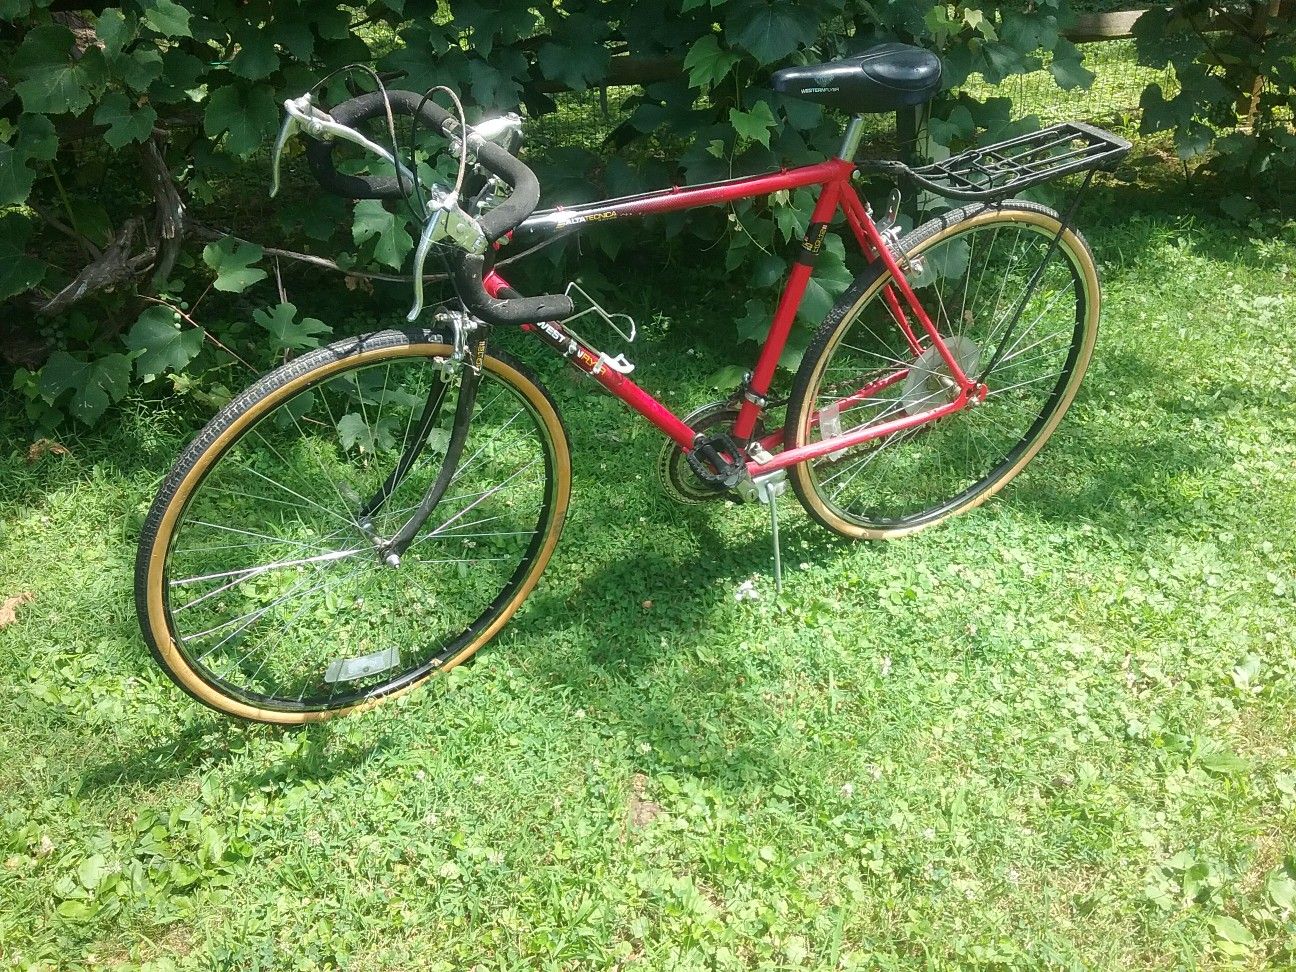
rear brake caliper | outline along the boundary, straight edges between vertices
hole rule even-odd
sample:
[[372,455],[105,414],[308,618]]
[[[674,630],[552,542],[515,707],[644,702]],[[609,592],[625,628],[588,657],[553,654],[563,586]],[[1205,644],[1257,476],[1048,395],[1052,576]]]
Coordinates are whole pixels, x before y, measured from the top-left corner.
[[893,187],[890,193],[885,214],[876,224],[879,232],[895,260],[911,279],[921,276],[926,268],[921,256],[911,258],[900,248],[901,229],[898,223],[898,218],[902,197],[898,188]]

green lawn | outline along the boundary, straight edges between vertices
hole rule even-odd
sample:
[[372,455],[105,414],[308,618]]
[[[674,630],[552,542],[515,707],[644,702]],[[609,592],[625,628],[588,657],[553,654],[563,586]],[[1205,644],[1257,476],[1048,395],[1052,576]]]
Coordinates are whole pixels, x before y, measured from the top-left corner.
[[[653,484],[656,433],[536,353],[529,353],[565,409],[577,455],[572,517],[546,578],[515,621],[474,663],[384,709],[300,732],[236,725],[188,701],[152,665],[136,629],[130,591],[135,539],[153,491],[190,428],[147,402],[126,407],[103,434],[65,439],[72,454],[26,461],[28,442],[14,424],[0,430],[0,599],[31,593],[0,634],[0,858],[0,968],[294,969],[1129,968],[1296,968],[1296,653],[1296,411],[1296,232],[1272,223],[1259,239],[1208,217],[1167,214],[1190,198],[1172,181],[1158,193],[1105,188],[1082,219],[1105,274],[1107,302],[1096,359],[1075,408],[1041,457],[995,501],[950,525],[889,545],[846,544],[820,531],[784,499],[786,593],[774,596],[763,509],[671,507]],[[710,294],[664,287],[635,358],[645,385],[682,409],[704,402],[744,299],[737,281]],[[734,591],[752,577],[761,597],[737,602]]]

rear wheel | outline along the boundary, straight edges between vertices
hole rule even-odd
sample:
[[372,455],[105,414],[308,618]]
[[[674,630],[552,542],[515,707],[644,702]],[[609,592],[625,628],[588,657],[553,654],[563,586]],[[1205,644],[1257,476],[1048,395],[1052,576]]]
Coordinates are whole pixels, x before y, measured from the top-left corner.
[[[155,656],[176,683],[204,703],[236,717],[295,724],[338,715],[391,696],[465,660],[500,629],[535,585],[559,537],[569,497],[569,451],[565,432],[548,394],[511,357],[487,355],[467,441],[449,489],[397,565],[387,563],[379,548],[408,518],[442,467],[457,393],[449,389],[439,410],[429,407],[443,378],[439,364],[452,350],[438,334],[388,331],[321,348],[265,376],[225,408],[184,452],[160,491],[145,524],[137,562],[136,597],[142,628]],[[403,460],[411,461],[406,475],[372,515],[363,514]]]
[[[922,225],[898,243],[912,262],[908,280],[960,368],[974,381],[994,362],[982,380],[989,390],[984,401],[937,420],[794,466],[790,472],[794,490],[809,513],[829,529],[852,538],[888,539],[911,533],[986,501],[1016,475],[1044,445],[1075,396],[1094,348],[1099,310],[1099,283],[1089,248],[1077,231],[1066,229],[1012,331],[1008,326],[1061,225],[1055,212],[1033,203],[1013,201],[990,207],[965,207]],[[954,400],[957,394],[947,363],[915,322],[916,349],[893,318],[884,298],[891,276],[879,262],[859,277],[832,309],[812,341],[796,377],[788,412],[786,446],[790,448],[923,412]]]

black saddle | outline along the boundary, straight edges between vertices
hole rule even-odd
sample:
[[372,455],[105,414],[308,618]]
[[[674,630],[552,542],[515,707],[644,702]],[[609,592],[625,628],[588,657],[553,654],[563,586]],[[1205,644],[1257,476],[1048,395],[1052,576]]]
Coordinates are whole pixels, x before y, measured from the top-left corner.
[[888,112],[906,106],[920,105],[930,100],[939,89],[942,73],[941,61],[934,53],[914,46],[898,43],[886,43],[872,47],[861,54],[830,62],[780,69],[772,74],[771,83],[775,91],[841,109],[853,114]]

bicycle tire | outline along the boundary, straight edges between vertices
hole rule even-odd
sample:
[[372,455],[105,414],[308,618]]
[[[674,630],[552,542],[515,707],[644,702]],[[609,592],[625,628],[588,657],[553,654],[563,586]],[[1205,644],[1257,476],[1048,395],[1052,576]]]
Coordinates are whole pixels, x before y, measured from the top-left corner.
[[[1032,303],[1013,332],[996,320],[1008,282],[1029,279],[1010,261],[989,315],[967,306],[978,255],[984,258],[972,303],[977,306],[1001,233],[1016,231],[1015,247],[1044,253],[1062,226],[1057,213],[1033,202],[1011,200],[996,204],[965,206],[925,223],[901,239],[896,248],[917,262],[909,280],[945,339],[956,333],[953,350],[967,372],[998,362],[986,379],[991,397],[971,409],[837,453],[798,464],[789,471],[794,492],[811,517],[834,533],[854,539],[894,539],[927,528],[983,503],[1010,482],[1043,447],[1076,395],[1095,346],[1100,308],[1099,280],[1089,246],[1074,227],[1064,230],[1032,300],[1064,301],[1056,333],[1035,357],[1054,354],[1049,361],[1061,368],[1052,387],[1045,383],[1052,375],[1021,381],[1033,395],[1047,391],[1035,411],[1022,392],[996,403],[996,379],[1023,354],[1016,350],[1031,334],[1021,330],[1039,305]],[[899,340],[863,321],[884,311],[883,289],[893,279],[881,262],[874,262],[839,298],[813,337],[794,380],[785,429],[785,448],[796,448],[814,441],[822,409],[839,426],[840,414],[825,379],[839,350],[848,364],[835,366],[856,377],[836,383],[839,387],[892,367],[897,377],[875,379],[861,390],[883,386],[863,399],[876,422],[940,402],[939,384],[923,384],[949,370],[928,344],[916,357],[910,345],[896,351]],[[992,457],[946,487],[940,483],[957,467],[941,462],[941,438],[954,445],[954,431],[1013,401],[1025,419],[1019,435],[1007,434]],[[989,320],[989,327],[1001,326],[1014,343],[1001,361],[989,346],[995,332],[980,342],[964,335]],[[951,327],[942,281],[956,278],[966,271],[958,327]],[[962,431],[962,445],[971,458],[972,431]],[[1074,321],[1067,317],[1068,288],[1074,299]],[[901,498],[906,489],[921,496],[907,502]],[[940,299],[935,310],[926,303],[933,293]],[[832,495],[830,475],[843,483]],[[978,240],[985,235],[987,248],[978,252]],[[894,335],[902,334],[888,313]],[[1039,314],[1039,320],[1053,308],[1049,303]],[[875,370],[857,371],[871,361]],[[843,501],[843,491],[859,484]],[[966,270],[957,269],[963,253]],[[1004,393],[1019,386],[1002,384]]]
[[[460,462],[455,475],[463,508],[448,509],[440,526],[430,520],[398,568],[385,567],[354,514],[346,511],[391,470],[395,433],[403,413],[409,439],[421,398],[453,349],[442,335],[426,330],[388,331],[353,338],[310,352],[262,377],[220,411],[183,452],[160,488],[143,527],[136,564],[135,593],[140,625],[153,656],[175,684],[203,704],[234,717],[279,724],[307,723],[358,711],[405,692],[466,660],[497,634],[535,586],[561,534],[570,495],[570,450],[566,430],[546,389],[512,356],[492,350],[482,361],[482,384],[468,441],[476,456]],[[275,609],[258,608],[217,625],[233,629],[234,647],[218,650],[226,658],[255,638],[263,639],[267,655],[250,674],[255,656],[229,663],[223,673],[206,660],[218,651],[193,640],[195,626],[175,620],[181,609],[217,624],[218,611],[238,612],[259,596]],[[400,502],[407,504],[434,475],[441,455],[427,436]],[[336,419],[335,434],[306,408],[337,410],[330,403],[358,401],[369,433]],[[463,493],[510,464],[521,462],[518,485],[504,493],[510,479],[476,493]],[[228,569],[224,562],[242,562],[281,548],[310,554],[304,558]],[[466,534],[462,529],[497,508],[501,531]],[[261,583],[281,585],[295,600],[280,610],[276,591],[257,592]],[[518,411],[507,423],[490,421],[495,402]],[[374,515],[394,525],[409,514],[393,505]],[[170,594],[178,588],[198,595],[184,604],[173,605]],[[313,636],[332,665],[319,674]],[[425,583],[446,578],[451,594],[425,590]],[[226,524],[201,519],[213,509],[235,518]],[[375,654],[395,665],[366,675]],[[202,543],[224,529],[236,543]],[[424,539],[438,552],[411,559]],[[441,561],[442,544],[467,556]],[[366,645],[388,645],[359,658],[350,657]],[[509,556],[485,557],[478,546],[505,551]],[[442,624],[449,633],[438,641],[430,634]],[[296,698],[291,697],[292,678],[304,684]],[[209,564],[219,570],[182,577]],[[356,529],[335,527],[350,515]],[[357,601],[336,607],[359,590]],[[426,631],[428,645],[415,644]]]

